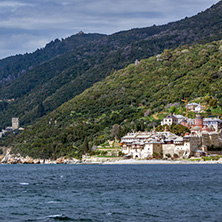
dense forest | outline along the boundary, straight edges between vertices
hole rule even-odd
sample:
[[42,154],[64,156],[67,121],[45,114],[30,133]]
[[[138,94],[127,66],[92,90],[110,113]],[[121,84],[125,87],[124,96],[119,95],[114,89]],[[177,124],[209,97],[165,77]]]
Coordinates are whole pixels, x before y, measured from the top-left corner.
[[72,50],[88,42],[91,42],[105,36],[106,35],[100,34],[89,34],[85,35],[85,34],[81,32],[77,34],[62,40],[56,39],[47,44],[44,48],[38,49],[32,53],[27,53],[23,55],[19,55],[13,56],[0,60],[0,84],[3,85],[9,82],[14,80],[42,63],[46,62],[56,57]]
[[[140,60],[160,53],[166,49],[174,49],[179,46],[197,43],[205,43],[216,40],[222,39],[222,3],[221,1],[209,9],[195,16],[165,25],[131,30],[117,33],[108,36],[96,34],[87,34],[81,33],[66,39],[53,41],[44,48],[38,50],[32,54],[20,55],[4,59],[0,61],[0,79],[2,84],[0,87],[0,129],[9,125],[12,117],[19,117],[22,126],[26,127],[34,123],[63,104],[90,87],[97,82],[103,80],[109,75],[127,66],[138,58]],[[154,92],[164,86],[165,80],[161,83],[158,83]],[[138,91],[131,95],[133,102],[137,97]],[[182,69],[177,75],[178,80],[184,73]],[[208,56],[203,56],[203,60],[195,62],[202,64]],[[182,93],[185,97],[189,91],[184,89]],[[205,85],[203,82],[203,95],[205,92]],[[158,107],[158,101],[153,105]],[[164,75],[171,80],[167,73]],[[171,60],[167,60],[166,63],[171,63]],[[196,64],[189,68],[196,67]]]
[[58,108],[27,129],[10,142],[15,153],[19,152],[23,155],[29,155],[33,157],[50,158],[56,158],[62,156],[70,156],[79,157],[84,151],[84,141],[87,141],[91,146],[100,144],[115,137],[119,138],[132,129],[139,130],[148,130],[154,126],[159,124],[158,120],[152,118],[152,113],[164,111],[168,105],[180,101],[185,98],[189,100],[196,98],[205,98],[206,101],[214,101],[213,108],[221,110],[222,102],[222,40],[205,44],[187,45],[181,46],[173,50],[166,49],[160,54],[129,65],[125,68],[118,71],[113,71],[103,80],[97,83]]

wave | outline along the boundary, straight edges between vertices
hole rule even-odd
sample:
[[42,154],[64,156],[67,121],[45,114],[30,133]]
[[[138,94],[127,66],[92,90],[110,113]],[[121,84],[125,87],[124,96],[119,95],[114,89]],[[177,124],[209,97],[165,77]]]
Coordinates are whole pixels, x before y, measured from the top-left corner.
[[28,183],[18,183],[21,185],[26,185],[26,186],[30,184]]
[[60,202],[58,201],[49,201],[46,203],[51,204],[58,204]]
[[39,218],[40,220],[51,219],[62,221],[73,221],[73,219],[69,217],[65,216],[61,214],[54,214],[56,215],[51,215],[41,218]]

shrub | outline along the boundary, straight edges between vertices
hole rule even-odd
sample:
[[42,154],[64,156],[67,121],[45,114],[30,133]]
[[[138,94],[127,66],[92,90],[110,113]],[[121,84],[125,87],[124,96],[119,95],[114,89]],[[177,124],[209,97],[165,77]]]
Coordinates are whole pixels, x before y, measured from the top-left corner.
[[161,154],[160,154],[156,152],[153,153],[153,158],[157,159],[161,159],[162,158]]
[[171,154],[167,153],[169,154],[165,154],[165,155],[167,158],[171,158]]
[[121,150],[120,152],[119,150],[118,155],[119,156],[123,156],[124,155]]
[[175,158],[179,158],[179,155],[175,153],[174,153],[173,157]]

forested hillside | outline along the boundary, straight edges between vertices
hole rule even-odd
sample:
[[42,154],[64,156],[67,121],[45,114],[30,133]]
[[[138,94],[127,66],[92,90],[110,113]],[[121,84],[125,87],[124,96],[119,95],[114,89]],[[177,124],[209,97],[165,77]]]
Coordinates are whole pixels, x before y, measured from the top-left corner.
[[[111,73],[122,68],[138,59],[148,58],[153,55],[157,54],[168,48],[174,49],[180,45],[199,43],[205,43],[214,40],[222,39],[222,3],[221,1],[209,9],[193,17],[184,19],[180,21],[161,26],[154,26],[147,28],[130,30],[103,37],[99,35],[95,37],[97,40],[88,36],[88,40],[84,44],[84,38],[78,43],[78,47],[72,46],[70,51],[68,46],[61,49],[61,54],[54,53],[57,49],[56,45],[66,43],[55,41],[51,43],[50,51],[44,55],[54,55],[47,61],[41,62],[36,65],[32,65],[32,60],[27,59],[27,66],[24,72],[15,77],[16,79],[7,83],[0,88],[1,101],[0,106],[0,128],[9,125],[12,117],[15,116],[20,117],[21,125],[26,126],[36,121],[46,114],[52,111],[65,102],[84,91],[95,83],[103,79]],[[7,68],[10,70],[14,58],[8,59]],[[8,102],[12,97],[14,101]],[[8,74],[14,73],[9,70]],[[40,50],[42,54],[45,50]]]
[[14,80],[18,77],[25,74],[25,73],[34,68],[42,63],[47,61],[55,57],[64,53],[72,50],[88,42],[93,41],[100,38],[106,36],[102,34],[85,34],[81,32],[77,34],[62,40],[57,39],[47,44],[44,48],[38,49],[32,53],[27,53],[23,55],[19,55],[13,56],[0,60],[0,84],[3,85],[9,82]]
[[155,112],[161,112],[167,104],[182,101],[180,100],[186,98],[189,100],[198,97],[210,96],[218,100],[218,108],[221,109],[222,87],[222,40],[202,45],[182,46],[174,50],[164,50],[160,55],[141,60],[139,64],[132,64],[121,70],[112,73],[105,79],[97,83],[73,99],[65,103],[31,127],[27,129],[16,138],[12,144],[14,153],[20,152],[23,155],[30,155],[34,157],[49,158],[49,157],[56,158],[60,156],[79,156],[84,152],[83,141],[87,139],[91,145],[97,145],[113,138],[118,131],[118,136],[122,136],[132,129],[141,130],[150,129],[154,123],[150,117]]

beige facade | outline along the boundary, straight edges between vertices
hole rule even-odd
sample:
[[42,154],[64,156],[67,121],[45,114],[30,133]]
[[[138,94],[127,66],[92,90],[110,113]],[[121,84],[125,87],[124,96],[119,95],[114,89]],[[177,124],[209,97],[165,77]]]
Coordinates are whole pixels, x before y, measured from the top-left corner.
[[15,130],[19,129],[19,118],[12,118],[12,129]]
[[178,119],[173,115],[169,115],[167,116],[161,121],[161,125],[166,125],[171,126],[173,124],[178,124]]
[[121,139],[122,151],[123,153],[135,159],[137,158],[141,159],[145,159],[151,157],[155,154],[165,157],[170,154],[170,156],[174,156],[176,154],[181,157],[189,157],[193,153],[194,149],[198,148],[200,142],[197,138],[193,136],[184,138],[178,136],[172,133],[168,132],[163,132],[145,133],[140,132],[128,134]]
[[187,135],[183,137],[180,137],[172,133],[168,132],[139,132],[135,133],[130,133],[125,136],[121,139],[122,152],[132,158],[145,159],[151,157],[156,153],[164,157],[170,156],[173,157],[175,153],[182,158],[183,157],[187,158],[194,155],[195,150],[207,151],[207,147],[214,146],[218,147],[222,145],[222,138],[220,138],[219,133],[215,132],[211,133],[206,132],[204,133],[198,133]]
[[216,133],[202,133],[202,144],[207,146],[208,147],[212,146],[213,145],[217,147],[221,146],[220,145],[219,138],[219,134],[215,132]]

